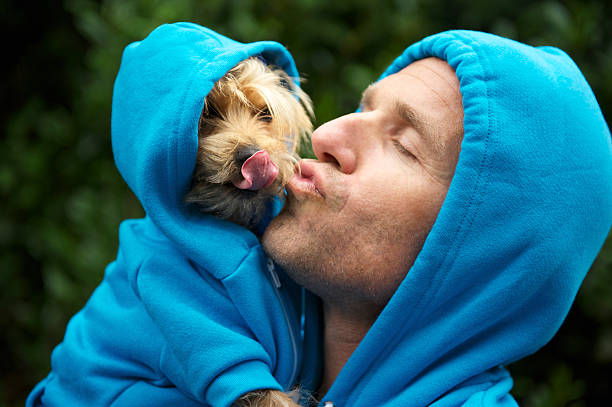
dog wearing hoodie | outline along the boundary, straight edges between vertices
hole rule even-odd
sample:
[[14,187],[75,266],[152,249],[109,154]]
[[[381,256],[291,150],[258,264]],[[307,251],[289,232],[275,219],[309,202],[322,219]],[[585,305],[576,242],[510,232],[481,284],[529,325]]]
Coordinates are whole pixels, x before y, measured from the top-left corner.
[[204,109],[200,118],[198,135],[199,145],[196,167],[190,192],[186,195],[186,201],[198,207],[202,212],[214,215],[249,228],[255,226],[262,216],[270,199],[283,193],[283,189],[293,174],[297,163],[296,151],[312,130],[312,109],[309,97],[282,70],[270,67],[257,58],[251,57],[241,62],[218,81],[206,98]]
[[[310,98],[280,69],[268,66],[258,58],[252,57],[241,62],[216,82],[211,92],[207,95],[198,128],[198,148],[197,161],[190,190],[185,201],[194,205],[204,213],[211,214],[252,229],[261,219],[270,200],[283,194],[283,189],[297,168],[297,151],[302,141],[307,140],[312,130],[311,118],[313,114]],[[284,407],[297,406],[293,400],[299,397],[298,392],[288,393],[265,389],[247,393],[236,402],[237,406],[264,407]]]

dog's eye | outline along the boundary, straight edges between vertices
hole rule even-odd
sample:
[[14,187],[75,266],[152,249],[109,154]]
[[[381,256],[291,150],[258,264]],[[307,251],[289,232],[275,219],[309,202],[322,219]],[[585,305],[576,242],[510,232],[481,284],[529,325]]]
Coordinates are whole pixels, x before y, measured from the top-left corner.
[[209,117],[210,118],[217,118],[217,119],[221,117],[221,115],[215,106],[211,103],[207,103],[205,106],[205,110],[204,111],[205,115]]
[[257,116],[258,120],[262,121],[263,122],[268,123],[272,121],[272,117],[268,108],[261,109]]

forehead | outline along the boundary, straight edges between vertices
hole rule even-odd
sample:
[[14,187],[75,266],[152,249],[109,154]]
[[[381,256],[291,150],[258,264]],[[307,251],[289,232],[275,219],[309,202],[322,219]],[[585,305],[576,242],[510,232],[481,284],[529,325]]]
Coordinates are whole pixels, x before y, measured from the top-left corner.
[[445,110],[455,111],[462,108],[461,96],[459,88],[459,81],[452,67],[447,63],[437,58],[428,58],[416,61],[394,74],[388,76],[371,86],[364,93],[364,98],[384,97],[395,96],[417,107],[425,108],[445,108]]
[[389,101],[404,106],[406,111],[412,112],[411,116],[421,126],[416,126],[420,134],[434,142],[437,151],[442,152],[448,144],[456,145],[460,143],[463,135],[463,116],[462,97],[460,91],[459,81],[452,67],[446,62],[436,58],[427,58],[412,63],[398,72],[384,78],[366,89],[363,95],[362,104],[372,106],[381,106]]

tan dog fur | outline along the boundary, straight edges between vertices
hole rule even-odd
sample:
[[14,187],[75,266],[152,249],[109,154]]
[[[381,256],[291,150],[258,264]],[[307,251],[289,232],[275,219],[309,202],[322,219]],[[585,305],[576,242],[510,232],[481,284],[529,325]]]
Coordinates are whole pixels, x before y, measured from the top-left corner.
[[294,391],[287,393],[275,390],[269,390],[265,389],[248,393],[239,399],[235,404],[236,407],[301,407],[296,402],[300,397],[299,391]]
[[[310,99],[282,70],[269,67],[257,58],[249,58],[232,69],[216,83],[206,99],[204,108],[199,124],[199,151],[191,189],[185,201],[195,204],[202,211],[252,228],[261,218],[271,197],[282,194],[283,188],[293,174],[298,159],[296,152],[303,140],[307,139],[312,130],[312,109]],[[241,166],[245,159],[255,152],[263,149],[267,151],[271,159],[279,169],[278,175],[272,184],[266,188],[255,191],[239,189],[231,183],[241,179]]]

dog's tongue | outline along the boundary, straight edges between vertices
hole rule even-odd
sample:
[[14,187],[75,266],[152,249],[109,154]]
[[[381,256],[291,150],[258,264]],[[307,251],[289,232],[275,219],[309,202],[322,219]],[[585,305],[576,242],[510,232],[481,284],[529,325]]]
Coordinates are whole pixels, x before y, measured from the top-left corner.
[[260,150],[247,159],[243,164],[241,168],[241,173],[243,177],[243,180],[232,182],[236,187],[241,189],[258,190],[269,186],[275,179],[279,171],[277,166],[272,162],[266,150]]

